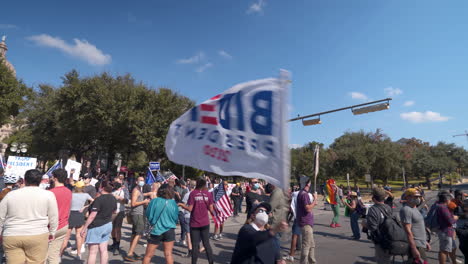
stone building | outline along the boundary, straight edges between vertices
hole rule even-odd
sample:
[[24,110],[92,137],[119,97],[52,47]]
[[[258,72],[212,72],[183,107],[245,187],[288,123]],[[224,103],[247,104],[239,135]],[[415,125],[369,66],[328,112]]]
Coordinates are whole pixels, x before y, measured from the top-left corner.
[[[0,152],[3,156],[8,145],[4,143],[4,140],[10,136],[15,130],[15,127],[10,124],[7,124],[0,127]],[[1,42],[0,43],[0,58],[2,59],[4,64],[11,70],[15,77],[16,77],[16,73],[15,69],[11,63],[7,60],[6,55],[8,49],[6,43],[6,38],[4,35]]]

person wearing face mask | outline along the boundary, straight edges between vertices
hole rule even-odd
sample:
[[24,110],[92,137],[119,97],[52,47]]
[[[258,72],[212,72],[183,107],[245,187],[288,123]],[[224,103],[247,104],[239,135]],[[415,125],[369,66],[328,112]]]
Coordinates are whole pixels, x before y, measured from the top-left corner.
[[250,215],[254,206],[260,203],[265,201],[265,197],[261,195],[261,189],[260,184],[258,179],[254,178],[253,177],[250,181],[250,183],[251,191],[246,194],[246,202],[247,220],[250,219]]
[[305,182],[304,187],[298,194],[296,206],[297,222],[301,229],[302,241],[300,263],[303,264],[311,264],[316,263],[315,254],[315,247],[314,232],[313,228],[314,224],[314,216],[312,210],[316,206],[317,202],[317,194],[315,191],[312,196],[312,201],[310,198],[309,193],[311,190],[311,179],[307,178]]
[[425,227],[424,218],[420,212],[417,208],[421,202],[421,195],[419,191],[414,188],[410,188],[405,191],[404,195],[406,200],[400,212],[400,218],[407,236],[410,249],[408,259],[408,263],[425,263],[427,260],[426,251],[430,251],[431,248],[429,243],[427,242],[426,231]]
[[15,186],[18,181],[18,177],[19,178],[17,175],[13,174],[14,175],[8,175],[4,176],[4,181],[5,187],[0,193],[0,201],[2,201],[5,196],[14,189]]
[[132,262],[139,260],[142,260],[142,257],[135,254],[134,251],[145,229],[144,207],[148,205],[150,201],[149,199],[145,199],[145,196],[151,196],[151,192],[147,193],[143,193],[143,186],[145,186],[145,179],[141,176],[137,178],[136,185],[132,191],[131,200],[131,209],[130,213],[133,225],[132,226],[132,233],[131,242],[129,250],[127,254],[124,258],[124,260]]
[[283,221],[272,229],[268,230],[264,227],[268,223],[271,206],[267,202],[262,202],[256,206],[247,222],[239,231],[231,261],[230,263],[243,264],[272,263],[282,263],[282,260],[278,260],[280,252],[276,249],[274,239],[277,232],[282,232],[287,228],[287,224]]

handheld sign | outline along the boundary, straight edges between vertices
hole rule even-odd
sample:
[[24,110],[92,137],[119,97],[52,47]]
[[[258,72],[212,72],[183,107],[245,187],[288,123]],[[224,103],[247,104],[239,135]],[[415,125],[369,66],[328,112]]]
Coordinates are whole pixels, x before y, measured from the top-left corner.
[[149,162],[149,167],[151,171],[160,170],[160,162]]
[[20,178],[24,178],[24,176],[25,172],[32,169],[36,169],[37,162],[36,158],[27,157],[13,156],[9,156],[8,159],[5,174],[8,175],[16,175],[20,177]]
[[221,94],[217,95],[186,112],[171,124],[165,143],[167,157],[174,162],[225,176],[241,176],[251,178],[260,178],[282,188],[289,188],[290,166],[286,117],[287,113],[288,87],[289,80],[272,78],[247,82],[236,85]]

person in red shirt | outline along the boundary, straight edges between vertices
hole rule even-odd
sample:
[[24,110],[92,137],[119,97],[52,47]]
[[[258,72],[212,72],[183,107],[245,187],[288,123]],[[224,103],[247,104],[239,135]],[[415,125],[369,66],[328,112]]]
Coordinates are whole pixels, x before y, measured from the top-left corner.
[[59,217],[59,222],[56,234],[55,235],[55,239],[49,242],[48,257],[48,264],[59,264],[61,260],[61,247],[68,230],[68,223],[70,212],[71,203],[72,197],[72,193],[65,185],[68,178],[67,171],[63,169],[58,169],[52,172],[54,184],[54,188],[50,190],[55,196],[57,201]]

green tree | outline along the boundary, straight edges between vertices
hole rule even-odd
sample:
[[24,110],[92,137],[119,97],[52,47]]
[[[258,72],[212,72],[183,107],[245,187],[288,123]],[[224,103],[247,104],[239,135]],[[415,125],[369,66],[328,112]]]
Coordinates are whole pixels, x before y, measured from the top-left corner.
[[4,63],[3,59],[0,59],[0,126],[1,126],[11,121],[10,117],[14,117],[18,115],[22,109],[25,104],[27,96],[31,94],[31,89],[26,86],[22,81],[19,81],[7,67]]

